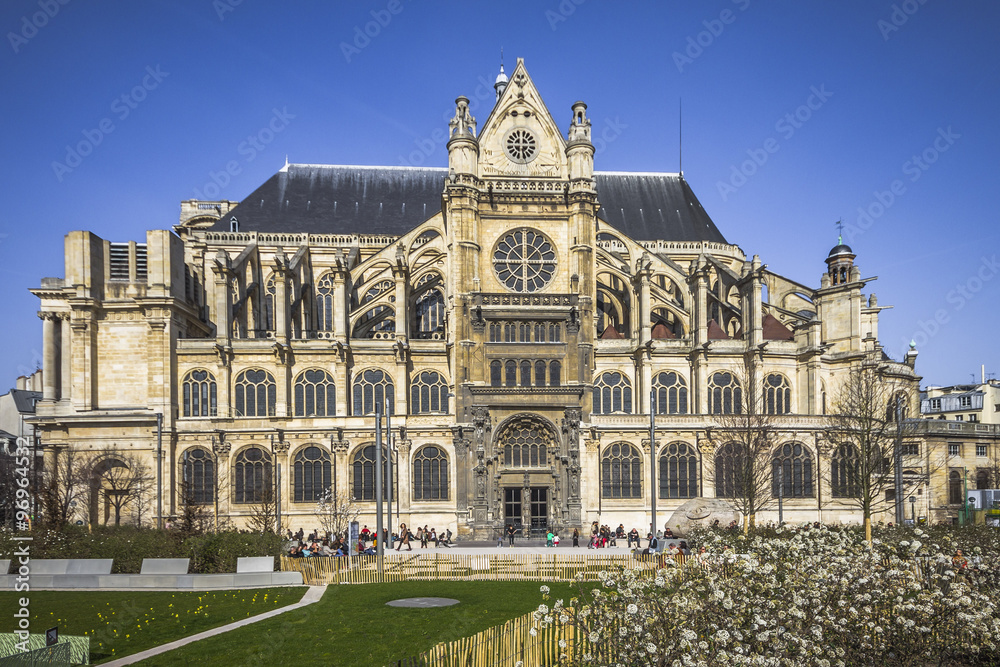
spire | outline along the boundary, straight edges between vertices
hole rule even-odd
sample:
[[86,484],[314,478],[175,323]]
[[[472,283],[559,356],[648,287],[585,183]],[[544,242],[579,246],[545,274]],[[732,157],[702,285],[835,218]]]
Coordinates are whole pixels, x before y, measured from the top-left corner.
[[503,49],[501,46],[501,58],[500,71],[496,79],[494,86],[496,93],[497,102],[507,86],[508,78],[504,72],[503,59]]

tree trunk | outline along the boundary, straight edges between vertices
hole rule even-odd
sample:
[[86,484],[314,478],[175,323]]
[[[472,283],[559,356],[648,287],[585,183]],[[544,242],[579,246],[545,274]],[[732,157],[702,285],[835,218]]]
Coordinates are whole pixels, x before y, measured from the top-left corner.
[[872,542],[872,524],[870,515],[865,515],[864,519],[865,539],[871,546]]

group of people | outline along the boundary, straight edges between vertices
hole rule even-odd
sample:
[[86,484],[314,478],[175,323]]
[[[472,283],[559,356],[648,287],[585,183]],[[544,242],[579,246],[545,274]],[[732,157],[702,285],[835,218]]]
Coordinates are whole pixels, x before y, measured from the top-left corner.
[[405,545],[408,551],[412,551],[412,542],[419,542],[422,549],[427,548],[430,543],[437,547],[452,547],[452,531],[448,529],[439,535],[435,528],[428,528],[428,526],[418,527],[415,535],[405,523],[401,523],[398,535],[393,534],[393,543],[398,541],[398,545],[394,549],[400,552]]

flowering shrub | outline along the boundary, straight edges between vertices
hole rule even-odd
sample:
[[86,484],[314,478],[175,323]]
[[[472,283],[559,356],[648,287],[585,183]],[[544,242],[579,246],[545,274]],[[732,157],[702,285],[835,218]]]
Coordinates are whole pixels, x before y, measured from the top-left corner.
[[[745,536],[739,532],[706,530],[692,536],[692,541],[707,550],[679,567],[671,558],[654,574],[640,568],[601,572],[602,587],[569,601],[544,602],[534,614],[538,626],[575,625],[579,640],[564,649],[566,665],[644,665],[902,665],[991,663],[999,657],[1000,610],[996,607],[999,542],[989,528],[959,531],[898,529],[878,532],[870,547],[859,528],[806,527],[772,528]],[[968,565],[953,564],[954,549],[963,547],[970,555]]]

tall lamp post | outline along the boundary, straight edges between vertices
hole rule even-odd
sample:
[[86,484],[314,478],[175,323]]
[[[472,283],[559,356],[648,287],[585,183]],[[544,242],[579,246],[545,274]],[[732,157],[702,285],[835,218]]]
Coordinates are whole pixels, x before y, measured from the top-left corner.
[[376,441],[375,446],[376,454],[375,485],[376,507],[377,556],[384,556],[383,505],[383,473],[382,450],[382,405],[376,402]]
[[649,435],[650,439],[651,487],[651,536],[656,537],[656,484],[657,480],[656,467],[655,415],[655,402],[656,394],[655,389],[650,388],[650,418]]
[[911,524],[915,525],[915,505],[916,499],[914,496],[910,496],[909,501],[911,509]]

